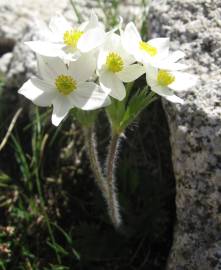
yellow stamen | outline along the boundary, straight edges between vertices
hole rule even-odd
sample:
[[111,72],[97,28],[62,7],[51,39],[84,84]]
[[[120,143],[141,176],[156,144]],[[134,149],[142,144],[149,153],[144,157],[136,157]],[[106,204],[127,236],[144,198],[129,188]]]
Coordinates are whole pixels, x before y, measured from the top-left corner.
[[116,73],[116,72],[120,72],[123,68],[124,65],[122,57],[118,54],[114,52],[110,52],[107,57],[106,60],[106,68],[110,71]]
[[157,81],[160,86],[167,86],[175,81],[175,77],[170,73],[164,70],[159,70],[158,73],[157,77]]
[[157,49],[148,43],[149,42],[140,41],[139,44],[140,49],[143,50],[151,56],[155,56],[157,53]]
[[70,76],[64,75],[60,75],[56,78],[55,83],[56,87],[59,92],[60,93],[65,96],[69,95],[69,94],[75,90],[77,86],[76,81]]
[[74,30],[73,29],[65,32],[63,37],[64,43],[65,45],[70,46],[74,48],[78,47],[77,46],[77,44],[80,38],[83,34],[83,32],[82,31]]

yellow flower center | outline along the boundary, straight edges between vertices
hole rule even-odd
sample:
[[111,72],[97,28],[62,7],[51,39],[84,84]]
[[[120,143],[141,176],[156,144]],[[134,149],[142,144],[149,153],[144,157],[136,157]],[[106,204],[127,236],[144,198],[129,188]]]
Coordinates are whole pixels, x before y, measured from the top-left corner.
[[114,52],[110,52],[107,57],[106,60],[106,68],[110,71],[116,73],[116,72],[120,72],[123,68],[124,65],[122,57],[118,54]]
[[144,51],[150,55],[151,56],[155,56],[157,53],[157,49],[149,44],[148,42],[140,41],[139,44],[140,49]]
[[83,32],[82,31],[74,30],[73,29],[65,32],[63,37],[64,43],[65,45],[70,46],[74,48],[78,47],[77,46],[77,44],[80,38],[83,34]]
[[157,81],[160,86],[167,86],[175,81],[175,77],[170,73],[164,70],[159,70],[158,73],[157,77]]
[[64,75],[60,75],[56,78],[55,83],[56,87],[59,92],[60,93],[65,96],[69,95],[69,94],[75,90],[77,86],[76,81],[70,76]]

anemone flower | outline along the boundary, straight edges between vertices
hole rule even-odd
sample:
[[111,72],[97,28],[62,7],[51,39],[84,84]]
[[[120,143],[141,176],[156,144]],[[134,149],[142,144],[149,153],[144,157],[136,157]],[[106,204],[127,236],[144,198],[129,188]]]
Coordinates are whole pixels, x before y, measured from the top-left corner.
[[125,97],[126,93],[124,82],[131,82],[135,80],[143,74],[145,73],[145,69],[143,65],[135,63],[133,62],[137,61],[129,54],[124,49],[121,43],[121,39],[119,35],[112,33],[101,47],[98,57],[97,70],[98,75],[100,84],[103,90],[107,92],[111,96],[116,99],[121,100]]
[[30,100],[35,104],[39,106],[48,106],[53,105],[52,122],[55,126],[58,126],[68,113],[70,109],[76,107],[85,110],[93,110],[109,104],[110,102],[107,95],[98,85],[93,82],[86,82],[94,72],[95,68],[95,59],[90,53],[82,56],[77,60],[66,66],[61,59],[38,56],[38,61],[39,77],[34,77],[25,82],[18,92]]

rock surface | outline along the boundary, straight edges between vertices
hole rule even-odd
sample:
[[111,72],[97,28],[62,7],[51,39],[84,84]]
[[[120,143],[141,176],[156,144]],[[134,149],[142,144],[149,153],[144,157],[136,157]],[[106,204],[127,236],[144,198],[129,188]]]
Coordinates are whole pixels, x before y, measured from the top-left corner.
[[199,84],[193,89],[179,94],[186,101],[184,106],[174,105],[164,101],[164,108],[167,115],[171,134],[172,157],[176,182],[176,197],[177,219],[172,250],[168,262],[168,270],[221,270],[221,105],[221,14],[221,2],[210,0],[173,0],[161,1],[153,0],[150,9],[151,36],[170,36],[173,49],[182,49],[186,54],[186,60],[193,72],[199,75]]
[[[36,0],[32,1],[26,0],[2,0],[0,4],[0,34],[1,38],[0,45],[0,53],[8,43],[13,44],[14,42],[14,46],[9,46],[8,50],[12,52],[8,52],[11,56],[6,57],[4,53],[0,60],[0,72],[6,74],[6,88],[14,88],[18,89],[31,74],[36,72],[36,59],[35,55],[24,43],[25,41],[37,39],[40,35],[39,29],[44,23],[48,23],[51,16],[52,11],[49,7],[50,7],[51,0]],[[68,0],[53,0],[53,6],[56,7],[53,12],[56,13],[64,13],[66,9],[71,11],[70,5]],[[72,17],[76,20],[75,16]]]

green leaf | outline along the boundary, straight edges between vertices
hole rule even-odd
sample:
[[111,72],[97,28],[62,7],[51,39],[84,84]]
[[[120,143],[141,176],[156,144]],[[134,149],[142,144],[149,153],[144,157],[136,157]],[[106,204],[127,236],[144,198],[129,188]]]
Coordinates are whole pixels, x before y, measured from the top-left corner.
[[57,243],[52,243],[48,241],[47,242],[47,243],[56,253],[67,256],[68,254],[69,256],[69,252],[65,250],[62,246]]
[[109,120],[111,124],[113,130],[118,133],[119,132],[120,124],[120,123],[124,116],[126,105],[126,99],[125,99],[121,101],[115,100],[117,99],[112,99],[111,105],[106,108],[106,112]]
[[[130,91],[127,91],[127,95],[125,99],[121,101],[115,100],[117,99],[112,99],[112,101],[111,105],[106,108],[106,112],[107,114],[113,130],[114,132],[119,134],[123,132],[137,117],[143,109],[152,103],[157,97],[154,92],[149,91],[149,87],[145,87],[141,90],[138,90],[137,93],[130,97]],[[131,89],[131,85],[129,85],[130,87]]]
[[142,89],[144,90],[139,91],[133,96],[130,99],[123,117],[120,123],[120,128],[123,130],[125,130],[138,116],[143,110],[144,109],[152,103],[157,97],[154,92],[149,92],[147,95],[147,88]]
[[75,108],[71,110],[71,112],[73,116],[76,120],[80,122],[81,125],[85,127],[89,127],[94,124],[97,118],[98,114],[100,110],[96,110],[86,111]]
[[4,182],[4,184],[9,182],[11,179],[11,177],[3,172],[3,171],[0,170],[0,181],[1,183],[0,184],[3,184]]
[[[50,270],[70,270],[70,268],[65,266],[58,265],[54,265],[50,264]],[[44,270],[49,270],[49,268],[44,268]]]

